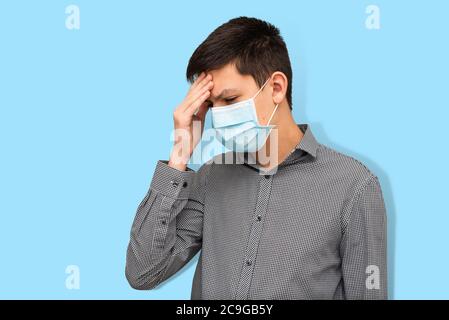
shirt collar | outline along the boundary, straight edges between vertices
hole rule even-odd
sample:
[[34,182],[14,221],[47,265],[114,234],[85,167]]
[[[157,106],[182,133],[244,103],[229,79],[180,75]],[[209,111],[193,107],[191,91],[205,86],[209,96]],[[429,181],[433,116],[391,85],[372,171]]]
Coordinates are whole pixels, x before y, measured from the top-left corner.
[[[311,155],[312,157],[316,158],[317,151],[319,144],[315,138],[312,132],[309,124],[303,123],[305,124],[297,124],[297,125],[303,133],[303,136],[298,144],[295,146],[294,150],[300,150],[300,153],[293,152],[285,159],[281,165],[293,161],[300,155],[304,152]],[[254,159],[248,163],[248,157],[251,157],[245,152],[236,152],[236,157],[242,161],[246,164],[255,167],[253,168],[258,168],[258,165],[254,163]]]
[[315,138],[313,134],[309,124],[303,123],[305,124],[297,124],[299,128],[300,128],[304,135],[303,136],[299,143],[296,145],[295,149],[299,149],[304,151],[311,155],[315,158],[319,144]]

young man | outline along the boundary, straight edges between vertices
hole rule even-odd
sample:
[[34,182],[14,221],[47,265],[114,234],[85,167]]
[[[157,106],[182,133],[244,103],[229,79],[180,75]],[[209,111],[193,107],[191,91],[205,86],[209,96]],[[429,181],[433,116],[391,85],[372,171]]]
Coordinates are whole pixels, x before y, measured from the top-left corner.
[[[149,190],[137,209],[127,253],[126,277],[134,289],[153,289],[177,272],[202,248],[193,281],[191,299],[387,299],[386,238],[386,213],[378,178],[359,161],[319,143],[315,138],[309,124],[297,124],[292,116],[292,71],[286,46],[277,28],[266,22],[254,18],[240,17],[229,21],[213,31],[192,55],[187,70],[187,79],[193,83],[183,102],[174,110],[174,128],[179,132],[170,159],[158,161]],[[220,141],[230,148],[233,162],[208,161],[196,172],[186,167],[203,129],[207,110],[212,112],[213,127]],[[195,127],[201,131],[195,135]]]

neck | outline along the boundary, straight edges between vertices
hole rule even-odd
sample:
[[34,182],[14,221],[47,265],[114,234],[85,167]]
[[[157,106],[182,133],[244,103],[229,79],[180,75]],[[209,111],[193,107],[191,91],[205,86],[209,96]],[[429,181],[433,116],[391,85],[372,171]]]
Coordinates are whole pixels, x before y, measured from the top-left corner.
[[[277,122],[273,122],[276,126],[271,132],[264,147],[256,153],[256,160],[259,166],[267,170],[268,170],[276,166],[287,158],[295,147],[301,140],[304,134],[298,126],[293,118],[288,105],[282,106],[284,107],[279,106],[278,115],[273,119]],[[275,134],[273,130],[277,130],[277,139]],[[276,143],[277,143],[277,149],[275,145],[270,145]],[[269,154],[274,151],[273,155]]]

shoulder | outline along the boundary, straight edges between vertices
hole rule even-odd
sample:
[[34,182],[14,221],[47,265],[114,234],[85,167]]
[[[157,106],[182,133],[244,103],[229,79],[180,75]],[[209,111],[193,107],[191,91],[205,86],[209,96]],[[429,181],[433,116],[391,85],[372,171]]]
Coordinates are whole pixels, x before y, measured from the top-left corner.
[[379,184],[378,177],[368,165],[356,157],[342,152],[323,144],[319,144],[318,153],[318,160],[322,165],[333,173],[336,177],[342,181],[347,181],[351,186],[353,193],[357,193],[370,184]]
[[317,159],[329,172],[333,172],[332,176],[336,177],[334,186],[334,190],[341,188],[343,198],[342,207],[340,213],[340,219],[342,233],[345,233],[351,219],[361,222],[363,217],[363,212],[372,214],[369,221],[384,221],[386,218],[383,196],[378,176],[363,162],[355,157],[336,150],[327,146],[320,144],[319,149],[319,153]]

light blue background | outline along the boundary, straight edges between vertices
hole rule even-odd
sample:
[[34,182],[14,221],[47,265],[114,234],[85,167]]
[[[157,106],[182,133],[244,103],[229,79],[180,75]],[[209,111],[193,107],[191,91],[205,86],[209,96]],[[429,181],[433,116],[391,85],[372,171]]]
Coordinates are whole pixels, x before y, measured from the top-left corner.
[[[0,2],[0,298],[115,299],[189,299],[193,272],[198,256],[185,268],[157,290],[142,292],[131,289],[124,276],[125,254],[135,210],[147,191],[157,159],[168,159],[173,110],[186,94],[185,68],[191,53],[212,30],[229,19],[241,15],[253,16],[268,20],[280,28],[289,49],[293,68],[294,115],[298,122],[309,122],[320,142],[360,159],[380,177],[387,206],[389,222],[389,277],[390,297],[398,299],[449,299],[449,233],[447,124],[449,113],[448,83],[449,65],[448,26],[449,1],[225,1],[12,1]],[[381,12],[381,30],[365,29],[365,7],[370,4],[379,5]],[[65,28],[65,6],[77,4],[81,11],[81,30],[71,30]],[[71,264],[79,265],[81,272],[81,290],[67,290],[65,268]]]

